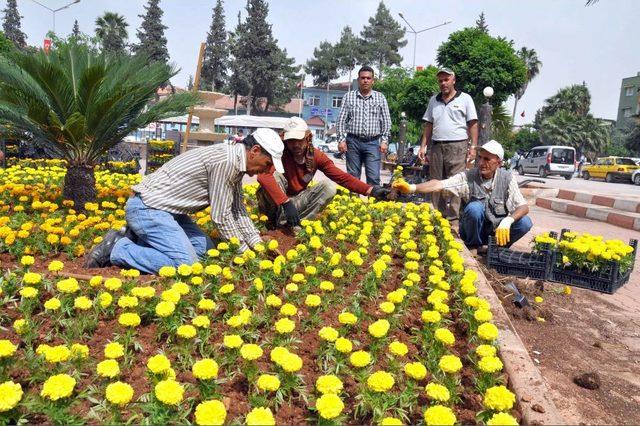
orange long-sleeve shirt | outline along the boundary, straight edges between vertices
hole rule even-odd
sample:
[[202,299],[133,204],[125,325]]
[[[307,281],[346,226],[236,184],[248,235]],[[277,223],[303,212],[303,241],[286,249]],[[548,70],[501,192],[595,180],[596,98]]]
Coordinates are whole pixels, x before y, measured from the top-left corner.
[[[307,188],[308,184],[302,179],[307,172],[305,164],[297,164],[289,151],[285,149],[282,159],[288,186],[286,195],[280,188],[272,174],[262,174],[258,175],[257,180],[277,205],[283,204],[290,196],[294,196]],[[314,149],[314,158],[317,169],[321,171],[330,179],[336,183],[354,192],[365,195],[371,186],[341,170],[319,149]]]

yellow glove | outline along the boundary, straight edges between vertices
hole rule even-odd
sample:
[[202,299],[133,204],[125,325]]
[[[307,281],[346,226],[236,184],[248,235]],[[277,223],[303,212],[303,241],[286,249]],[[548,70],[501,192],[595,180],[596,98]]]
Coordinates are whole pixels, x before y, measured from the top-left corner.
[[514,221],[512,217],[508,216],[503,218],[495,232],[496,241],[499,246],[503,246],[507,245],[510,241],[510,228]]
[[403,179],[399,179],[395,181],[394,181],[392,185],[392,188],[396,189],[402,193],[414,193],[415,191],[415,185],[411,184],[409,184]]

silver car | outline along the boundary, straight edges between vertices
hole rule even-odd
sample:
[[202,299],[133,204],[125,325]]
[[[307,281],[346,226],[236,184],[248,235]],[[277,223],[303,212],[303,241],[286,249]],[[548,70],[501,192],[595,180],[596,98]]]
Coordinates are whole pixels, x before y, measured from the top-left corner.
[[574,147],[564,146],[539,146],[532,149],[522,158],[518,162],[517,170],[520,175],[528,174],[536,174],[543,178],[552,175],[559,175],[568,180],[572,178],[576,169],[576,153]]

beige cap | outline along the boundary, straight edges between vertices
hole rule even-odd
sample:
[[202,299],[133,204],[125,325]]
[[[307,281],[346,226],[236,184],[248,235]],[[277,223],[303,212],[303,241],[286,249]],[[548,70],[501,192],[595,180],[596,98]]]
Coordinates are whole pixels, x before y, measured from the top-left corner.
[[304,138],[308,130],[308,126],[306,122],[302,118],[298,117],[292,117],[284,124],[284,140],[292,139],[299,140]]
[[501,160],[505,159],[504,158],[504,150],[501,144],[498,142],[494,140],[490,140],[483,145],[478,147],[478,148],[486,151],[497,156]]

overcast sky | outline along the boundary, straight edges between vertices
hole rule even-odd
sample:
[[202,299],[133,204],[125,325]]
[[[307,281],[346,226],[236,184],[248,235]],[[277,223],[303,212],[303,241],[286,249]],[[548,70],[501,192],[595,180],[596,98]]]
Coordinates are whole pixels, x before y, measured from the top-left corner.
[[[418,35],[416,65],[435,64],[436,50],[451,32],[473,25],[479,14],[484,11],[491,35],[512,39],[516,48],[523,46],[535,49],[543,65],[539,76],[533,80],[518,107],[516,124],[530,122],[547,97],[551,96],[560,88],[585,81],[592,94],[592,111],[596,117],[615,119],[622,78],[636,75],[640,70],[640,51],[637,44],[640,39],[640,0],[601,0],[593,6],[584,7],[585,0],[473,0],[457,1],[385,0],[395,19],[403,23],[397,13],[402,12],[417,31],[450,20],[451,24]],[[311,57],[314,47],[324,40],[336,43],[343,27],[348,24],[358,33],[376,10],[379,0],[271,0],[269,18],[280,45],[301,64]],[[172,82],[178,86],[185,86],[189,75],[195,73],[199,43],[205,40],[216,0],[162,0],[170,58],[182,69]],[[125,16],[129,25],[129,41],[137,43],[136,31],[140,24],[145,0],[81,0],[81,2],[56,13],[56,32],[63,37],[70,33],[74,19],[78,20],[81,31],[93,34],[95,18],[107,11],[113,11]],[[29,44],[41,46],[46,32],[52,28],[52,13],[30,0],[18,0],[18,7],[22,17],[22,29],[27,35]],[[245,0],[225,0],[225,10],[228,30],[234,29],[239,10],[244,14]],[[413,34],[408,34],[408,44],[401,52],[404,66],[411,66],[413,53]],[[72,0],[38,0],[52,9],[64,6]],[[518,116],[524,109],[525,119]],[[0,0],[3,8],[7,2]],[[507,104],[512,108],[512,98]]]

